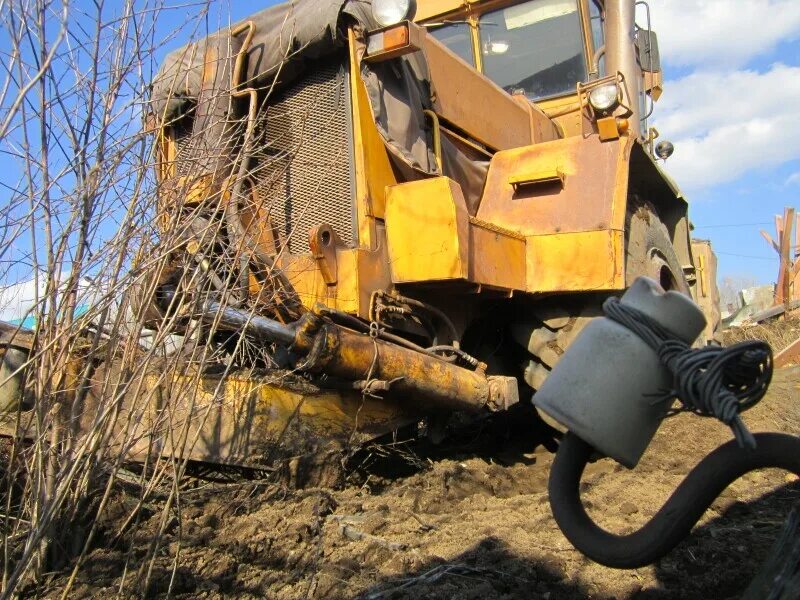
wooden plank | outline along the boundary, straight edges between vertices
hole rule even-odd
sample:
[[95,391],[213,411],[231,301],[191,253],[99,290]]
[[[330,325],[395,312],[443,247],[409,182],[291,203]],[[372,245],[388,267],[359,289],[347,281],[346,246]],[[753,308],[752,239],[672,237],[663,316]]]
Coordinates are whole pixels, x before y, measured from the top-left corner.
[[791,237],[791,228],[784,228],[785,223],[791,224],[794,220],[794,209],[785,208],[783,217],[776,216],[776,228],[778,232],[778,238],[780,259],[779,274],[776,289],[775,302],[776,306],[791,301],[790,255]]
[[777,243],[773,239],[770,234],[763,230],[760,231],[762,236],[773,249],[778,253],[780,253],[780,249]]
[[795,212],[794,208],[786,207],[784,214],[783,222],[784,228],[782,232],[780,245],[781,251],[781,271],[783,278],[783,285],[782,290],[783,302],[787,304],[787,313],[789,309],[788,304],[792,299],[792,288],[793,278],[791,277],[792,261],[792,254],[791,249],[793,237],[792,227],[795,220]]
[[[783,315],[787,310],[786,305],[782,304],[755,314],[745,321],[750,324],[755,324]],[[800,301],[794,301],[789,303],[788,310],[792,311],[800,308]]]
[[792,300],[800,300],[800,214],[797,214],[795,221],[795,235],[794,258],[794,264],[792,268],[792,273],[791,277],[792,281]]
[[774,367],[779,368],[794,364],[800,364],[800,338],[776,355],[774,359]]

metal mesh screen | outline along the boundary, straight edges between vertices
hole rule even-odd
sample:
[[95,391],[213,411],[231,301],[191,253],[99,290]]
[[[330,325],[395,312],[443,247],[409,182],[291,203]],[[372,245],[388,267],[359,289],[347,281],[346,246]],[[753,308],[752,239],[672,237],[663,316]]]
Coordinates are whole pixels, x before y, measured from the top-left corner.
[[175,128],[174,138],[176,150],[175,173],[177,177],[186,177],[197,175],[198,166],[203,153],[201,136],[192,135],[191,127],[185,125]]
[[346,245],[355,246],[355,227],[351,113],[347,70],[340,60],[333,64],[317,66],[292,88],[270,98],[260,115],[254,157],[257,161],[253,175],[259,204],[266,208],[281,244],[293,253],[309,252],[308,234],[310,229],[323,223],[329,224]]

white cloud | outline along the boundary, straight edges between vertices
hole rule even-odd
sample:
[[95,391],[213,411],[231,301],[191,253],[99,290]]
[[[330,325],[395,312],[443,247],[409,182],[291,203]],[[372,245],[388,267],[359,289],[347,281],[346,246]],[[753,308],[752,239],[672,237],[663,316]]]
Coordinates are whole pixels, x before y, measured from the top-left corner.
[[800,68],[777,64],[764,73],[748,70],[721,72],[697,71],[682,79],[666,83],[663,99],[657,106],[657,117],[659,129],[676,138],[700,135],[726,124],[744,123],[756,117],[785,114],[797,114],[797,104],[800,100]]
[[666,83],[663,103],[657,107],[656,124],[664,139],[670,139],[676,146],[675,154],[666,166],[685,189],[695,189],[735,180],[747,172],[778,165],[800,157],[800,119],[797,115],[797,108],[800,104],[800,68],[778,64],[763,73],[748,70],[727,72],[695,72],[683,79]]
[[[662,55],[668,64],[693,66],[710,65],[740,66],[754,57],[771,51],[779,41],[800,36],[800,0],[651,0],[653,28],[658,33]],[[644,19],[640,16],[637,22],[644,24]]]
[[800,185],[800,172],[796,172],[788,177],[784,185],[786,187],[794,185]]

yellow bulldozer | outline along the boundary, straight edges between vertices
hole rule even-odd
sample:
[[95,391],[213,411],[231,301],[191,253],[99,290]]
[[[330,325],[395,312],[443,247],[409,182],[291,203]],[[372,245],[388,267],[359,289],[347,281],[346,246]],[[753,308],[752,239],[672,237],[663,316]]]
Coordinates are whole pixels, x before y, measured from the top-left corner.
[[133,422],[147,432],[127,449],[133,459],[154,453],[216,464],[261,468],[287,461],[298,485],[327,444],[362,442],[423,422],[434,431],[452,414],[534,410],[530,399],[586,324],[601,313],[602,302],[646,274],[667,290],[698,294],[687,202],[657,162],[673,152],[649,123],[663,88],[658,43],[645,2],[620,0],[297,0],[269,8],[169,55],[153,83],[148,127],[156,138],[159,230],[169,259],[136,289],[132,311],[153,331],[161,331],[165,354],[174,359],[167,371],[154,362],[125,393],[132,397],[158,390]]

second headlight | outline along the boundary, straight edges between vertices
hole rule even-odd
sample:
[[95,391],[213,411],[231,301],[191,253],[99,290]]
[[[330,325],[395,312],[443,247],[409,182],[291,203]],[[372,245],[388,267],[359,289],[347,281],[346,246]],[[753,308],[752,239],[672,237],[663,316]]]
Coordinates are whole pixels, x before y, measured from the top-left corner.
[[610,112],[618,106],[620,102],[619,95],[619,87],[614,83],[599,86],[589,92],[589,102],[596,111],[604,113]]
[[398,23],[402,21],[412,19],[416,10],[416,0],[373,0],[372,5],[372,10],[375,20],[383,27],[387,27]]

